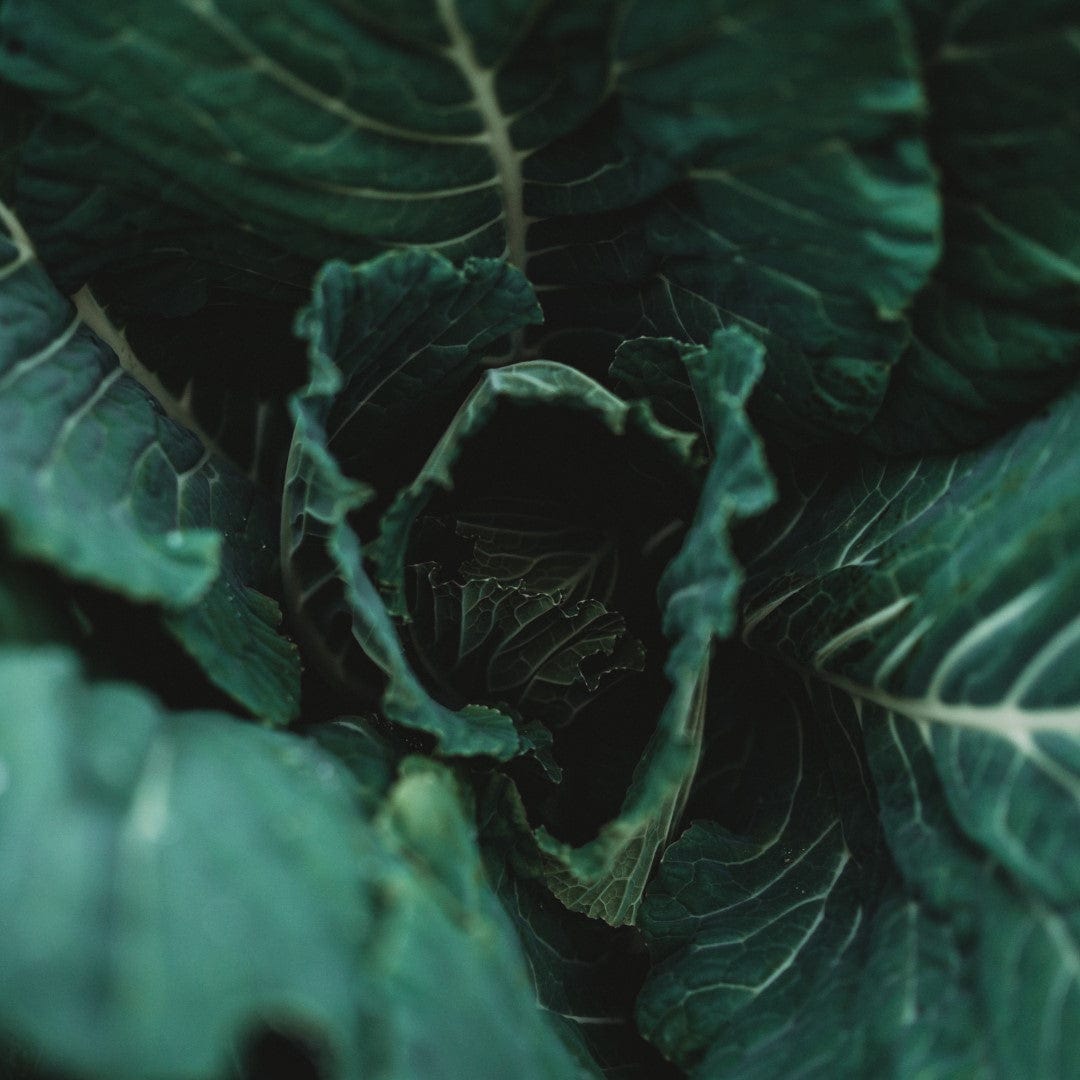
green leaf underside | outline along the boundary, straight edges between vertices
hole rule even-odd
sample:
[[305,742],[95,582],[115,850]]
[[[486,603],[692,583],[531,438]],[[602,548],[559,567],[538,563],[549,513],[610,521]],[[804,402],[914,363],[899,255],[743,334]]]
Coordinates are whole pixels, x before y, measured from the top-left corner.
[[325,670],[341,682],[372,691],[382,679],[381,706],[391,721],[435,735],[440,752],[455,755],[481,754],[506,759],[530,748],[529,740],[518,733],[510,717],[492,708],[471,705],[456,713],[431,698],[410,667],[385,604],[365,570],[362,542],[346,518],[374,500],[372,487],[344,475],[332,447],[339,437],[363,478],[368,461],[360,451],[383,431],[399,435],[396,425],[421,386],[436,403],[474,376],[488,344],[536,317],[535,302],[525,281],[512,268],[493,260],[470,260],[459,270],[437,254],[392,253],[352,269],[336,262],[327,267],[316,282],[313,303],[298,316],[297,331],[308,340],[312,369],[310,385],[292,402],[296,424],[282,509],[282,545],[288,602],[305,642]]
[[[131,0],[89,13],[70,3],[9,0],[0,18],[0,72],[42,97],[90,133],[68,137],[95,148],[82,159],[102,163],[70,191],[56,184],[56,150],[29,164],[24,197],[50,221],[105,215],[111,200],[101,176],[121,177],[123,211],[152,221],[157,250],[182,247],[196,217],[215,228],[239,222],[275,250],[314,260],[367,258],[386,248],[422,245],[452,257],[504,255],[543,288],[552,330],[572,335],[604,291],[623,289],[627,303],[608,307],[614,333],[687,335],[664,298],[671,288],[699,295],[711,315],[698,331],[701,344],[728,321],[750,328],[771,344],[762,400],[773,422],[800,431],[858,431],[875,413],[905,334],[897,319],[936,259],[938,206],[930,164],[916,131],[923,108],[911,44],[894,0],[852,5],[752,5],[686,0],[666,5],[602,2],[575,8],[517,1],[508,9],[438,0],[404,11],[382,4],[340,11],[325,2],[290,6],[288,18],[258,19],[238,0],[186,3],[152,16]],[[627,260],[607,223],[615,213],[648,241]],[[138,255],[121,243],[119,274],[138,275]],[[784,80],[761,80],[762,68],[785,71]],[[658,213],[650,200],[668,193]]]
[[1036,11],[995,0],[970,8],[951,0],[911,3],[917,21],[931,110],[928,139],[944,188],[945,257],[913,310],[914,340],[898,366],[882,411],[868,434],[872,443],[890,450],[917,451],[973,445],[1053,397],[1080,370],[1080,197],[1071,178],[1080,166],[1080,133],[1073,119],[1080,104],[1080,60],[1074,42],[1078,22],[1074,5],[1065,0],[1040,3]]
[[121,367],[114,352],[91,332],[71,304],[55,290],[5,208],[6,236],[0,236],[0,305],[6,329],[0,344],[0,510],[11,550],[49,563],[69,576],[113,589],[136,601],[162,604],[166,626],[220,687],[257,715],[280,722],[295,716],[299,694],[299,663],[294,646],[275,631],[280,618],[276,604],[251,586],[264,586],[272,559],[271,503],[248,479],[204,449],[196,437],[166,417],[149,393]]
[[[0,733],[5,774],[0,850],[5,982],[0,995],[7,1030],[48,1051],[50,1061],[89,1077],[202,1077],[221,1073],[236,1041],[262,1022],[291,1024],[322,1043],[329,1077],[415,1074],[430,1065],[437,1076],[517,1075],[553,1079],[582,1075],[535,1008],[532,988],[510,925],[484,880],[474,839],[448,775],[426,762],[407,767],[375,819],[362,813],[351,774],[309,743],[207,713],[169,714],[133,686],[83,683],[69,653],[6,650],[0,658],[0,683],[14,718]],[[446,978],[452,974],[455,993],[447,999]]]
[[[1058,1076],[1074,1052],[1080,983],[1069,961],[1080,927],[1076,902],[1058,908],[996,867],[991,856],[962,838],[941,789],[929,748],[912,722],[873,707],[856,716],[848,697],[828,689],[811,703],[798,683],[774,672],[772,693],[753,703],[744,690],[719,698],[725,721],[710,749],[702,776],[710,780],[694,807],[718,820],[697,823],[667,853],[641,918],[657,961],[639,1003],[639,1024],[694,1077],[959,1076]],[[882,863],[882,841],[895,861],[895,870]]]

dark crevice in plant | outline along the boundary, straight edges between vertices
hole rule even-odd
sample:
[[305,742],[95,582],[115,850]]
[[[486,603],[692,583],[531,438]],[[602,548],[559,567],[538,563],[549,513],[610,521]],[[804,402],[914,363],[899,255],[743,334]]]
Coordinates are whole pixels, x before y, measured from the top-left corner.
[[402,634],[415,668],[434,697],[452,709],[477,702],[509,710],[523,726],[541,724],[552,740],[544,757],[555,764],[541,771],[524,761],[507,766],[521,787],[532,825],[545,825],[563,841],[582,844],[617,813],[670,688],[662,669],[668,645],[662,635],[656,593],[659,576],[680,543],[692,509],[690,475],[659,457],[646,437],[632,428],[616,437],[592,418],[571,410],[527,408],[507,403],[467,446],[454,471],[454,489],[433,499],[413,530],[408,552],[409,620]]
[[325,1080],[336,1073],[324,1052],[309,1037],[284,1025],[264,1025],[253,1030],[244,1041],[240,1053],[241,1064],[236,1074],[236,1080],[263,1080],[271,1076],[285,1080]]

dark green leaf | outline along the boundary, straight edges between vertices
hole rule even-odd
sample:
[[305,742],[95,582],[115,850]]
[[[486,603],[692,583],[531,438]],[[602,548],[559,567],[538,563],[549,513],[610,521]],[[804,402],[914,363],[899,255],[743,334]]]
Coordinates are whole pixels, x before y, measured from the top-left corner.
[[869,434],[872,443],[891,450],[920,451],[968,446],[999,431],[1054,396],[1080,370],[1080,198],[1073,177],[1080,167],[1080,57],[1074,43],[1079,24],[1075,4],[1065,0],[1020,6],[1001,0],[970,6],[955,0],[914,0],[931,109],[928,137],[944,190],[945,251],[931,288],[918,298],[913,314],[915,338],[898,367],[882,412]]
[[221,688],[259,716],[282,722],[296,714],[299,691],[299,663],[294,646],[275,631],[280,618],[276,603],[257,589],[269,588],[273,563],[273,502],[233,466],[211,452],[195,435],[164,415],[161,407],[49,281],[14,218],[1,206],[7,234],[0,237],[0,316],[5,330],[0,343],[0,510],[13,552],[51,563],[67,575],[116,590],[134,600],[162,604],[167,627]]
[[461,584],[443,579],[438,568],[426,563],[412,567],[407,638],[430,682],[452,697],[454,685],[477,685],[485,688],[490,700],[507,702],[524,717],[556,727],[570,723],[607,678],[620,672],[641,669],[645,661],[643,646],[629,635],[624,618],[594,599],[566,605],[548,593],[536,593],[481,577]]
[[1022,741],[1042,730],[1080,734],[1080,623],[1075,602],[1080,581],[1080,551],[1071,540],[1080,528],[1080,508],[1075,479],[1080,468],[1080,389],[1073,388],[1049,412],[981,450],[898,463],[865,458],[837,476],[791,482],[775,516],[753,540],[763,549],[751,567],[745,618],[748,642],[776,650],[798,666],[864,701],[881,705],[922,723],[956,725]]
[[523,278],[504,264],[491,260],[469,260],[460,271],[438,255],[416,252],[388,255],[351,269],[340,263],[329,264],[316,282],[313,303],[298,316],[298,331],[309,341],[312,370],[310,385],[293,402],[296,424],[282,510],[283,557],[288,601],[313,657],[341,683],[381,697],[383,711],[395,722],[433,734],[446,754],[485,754],[504,759],[527,749],[509,717],[491,708],[471,705],[457,714],[432,699],[411,670],[383,601],[366,573],[360,540],[347,517],[369,505],[375,494],[369,485],[345,476],[338,461],[350,461],[362,478],[385,466],[378,452],[401,438],[400,426],[411,413],[419,392],[435,408],[475,374],[488,344],[536,317],[535,299]]
[[[119,178],[119,221],[153,222],[141,251],[120,251],[118,276],[132,279],[158,236],[182,241],[192,213],[210,228],[241,226],[273,250],[320,262],[336,256],[358,261],[388,248],[424,246],[453,258],[502,255],[543,288],[550,324],[562,337],[596,325],[603,306],[620,338],[648,331],[706,343],[717,328],[735,322],[759,334],[771,350],[762,399],[772,422],[816,435],[860,430],[876,411],[906,334],[900,316],[937,257],[938,202],[929,160],[917,133],[923,105],[905,18],[896,0],[843,5],[681,0],[667,4],[467,4],[444,0],[411,6],[294,4],[276,18],[263,18],[239,0],[187,4],[154,13],[132,0],[86,9],[70,0],[8,0],[0,17],[0,72],[83,126],[72,138],[86,148],[78,188],[97,191],[106,177]],[[85,220],[87,201],[76,189],[53,199],[41,187],[48,165],[30,177],[29,197]],[[698,295],[711,316],[698,336],[688,335],[667,291]],[[626,306],[612,305],[611,287],[625,287]]]

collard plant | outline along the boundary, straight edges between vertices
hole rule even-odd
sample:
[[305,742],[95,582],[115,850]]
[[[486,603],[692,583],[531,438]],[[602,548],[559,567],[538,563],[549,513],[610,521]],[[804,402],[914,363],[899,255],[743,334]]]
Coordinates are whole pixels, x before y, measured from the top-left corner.
[[284,3],[0,0],[0,1068],[26,1080],[236,1080],[273,1075],[328,1080],[1067,1077],[1080,1060],[1080,50],[1074,3],[935,0],[584,0],[290,0]]

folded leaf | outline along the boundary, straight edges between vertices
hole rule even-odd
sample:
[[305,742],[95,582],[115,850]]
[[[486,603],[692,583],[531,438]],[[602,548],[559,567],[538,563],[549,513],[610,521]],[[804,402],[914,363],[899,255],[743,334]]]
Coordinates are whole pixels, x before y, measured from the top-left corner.
[[376,492],[367,484],[344,475],[339,461],[349,461],[360,476],[379,475],[396,443],[402,443],[402,423],[411,418],[420,392],[423,405],[440,417],[440,405],[477,372],[487,345],[536,317],[535,300],[523,277],[495,260],[469,260],[460,271],[438,255],[411,252],[387,255],[354,268],[329,263],[316,282],[313,303],[298,316],[298,332],[310,342],[311,382],[292,404],[296,423],[282,510],[282,542],[287,598],[306,642],[324,670],[343,684],[380,697],[384,713],[395,722],[435,735],[440,751],[449,754],[484,754],[504,759],[528,749],[509,717],[492,708],[470,706],[456,713],[432,699],[413,673],[383,601],[366,573],[362,545],[348,517],[371,504]]

